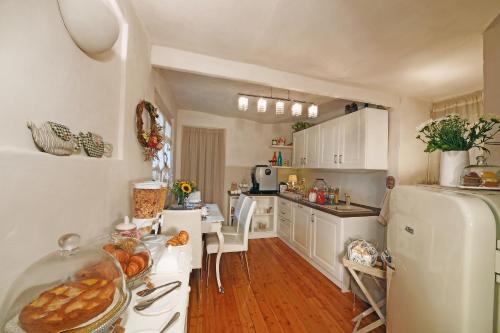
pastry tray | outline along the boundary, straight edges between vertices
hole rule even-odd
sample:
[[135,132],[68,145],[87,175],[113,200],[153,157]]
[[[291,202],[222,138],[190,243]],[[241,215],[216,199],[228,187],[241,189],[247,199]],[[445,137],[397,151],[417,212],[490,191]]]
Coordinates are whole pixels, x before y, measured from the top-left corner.
[[459,185],[458,187],[462,189],[478,190],[489,191],[487,190],[494,191],[500,191],[500,187],[494,187],[476,186],[469,186]]
[[[117,286],[115,296],[112,303],[105,312],[75,328],[62,331],[62,333],[95,333],[106,332],[109,327],[113,325],[128,307],[131,301],[132,296],[130,290],[123,290]],[[6,333],[26,333],[18,324],[18,314],[10,319],[4,327]]]

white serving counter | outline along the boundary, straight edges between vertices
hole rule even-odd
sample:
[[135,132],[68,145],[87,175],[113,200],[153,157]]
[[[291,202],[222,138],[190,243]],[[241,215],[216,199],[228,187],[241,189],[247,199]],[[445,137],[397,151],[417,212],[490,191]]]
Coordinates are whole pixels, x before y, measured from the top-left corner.
[[[156,273],[156,267],[153,268],[152,276],[159,278],[164,278],[170,281],[178,280],[182,283],[179,294],[181,296],[175,307],[171,310],[162,314],[154,316],[147,316],[137,313],[133,308],[135,304],[139,302],[142,298],[136,295],[137,292],[144,289],[144,285],[139,287],[132,291],[132,299],[130,304],[123,317],[122,326],[124,326],[126,333],[143,332],[159,332],[160,328],[164,326],[172,317],[176,312],[180,312],[180,318],[166,331],[169,333],[182,333],[187,332],[187,317],[189,301],[190,288],[189,283],[189,279],[192,268],[191,263],[192,252],[190,243],[179,252],[179,268],[177,272],[161,273]],[[162,257],[166,255],[167,249],[162,253]]]

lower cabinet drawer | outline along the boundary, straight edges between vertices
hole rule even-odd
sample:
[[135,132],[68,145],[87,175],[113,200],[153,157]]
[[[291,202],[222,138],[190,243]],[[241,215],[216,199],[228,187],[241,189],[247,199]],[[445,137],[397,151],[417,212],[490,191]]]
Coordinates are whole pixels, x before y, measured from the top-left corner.
[[287,239],[285,240],[290,240],[291,230],[291,222],[288,220],[282,217],[279,217],[278,220],[278,235],[282,238]]
[[288,220],[291,220],[292,218],[292,204],[290,201],[282,199],[279,200],[278,211],[278,216]]

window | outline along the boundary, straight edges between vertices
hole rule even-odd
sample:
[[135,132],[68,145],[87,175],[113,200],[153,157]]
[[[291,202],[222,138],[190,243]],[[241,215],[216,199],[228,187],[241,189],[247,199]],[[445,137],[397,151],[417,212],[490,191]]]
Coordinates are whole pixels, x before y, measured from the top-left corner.
[[165,119],[163,115],[160,110],[157,120],[157,124],[163,127],[165,142],[163,149],[157,153],[157,158],[152,161],[152,167],[153,179],[156,180],[166,182],[170,185],[173,183],[173,169],[172,136],[172,127],[168,120]]

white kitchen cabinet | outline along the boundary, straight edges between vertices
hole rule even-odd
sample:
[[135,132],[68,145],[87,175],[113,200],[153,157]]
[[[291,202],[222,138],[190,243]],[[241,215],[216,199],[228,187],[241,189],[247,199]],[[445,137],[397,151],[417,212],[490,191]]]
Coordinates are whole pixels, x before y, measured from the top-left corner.
[[292,211],[291,225],[281,212],[281,207],[285,207],[285,203],[279,203],[280,208],[278,226],[278,235],[289,246],[345,292],[349,287],[349,275],[343,266],[341,260],[344,255],[346,243],[352,239],[364,239],[372,242],[380,248],[384,247],[384,229],[376,220],[376,216],[342,218],[280,197],[280,200],[289,201]]
[[292,205],[293,216],[292,229],[291,242],[295,249],[307,256],[310,256],[310,235],[311,227],[310,229],[311,219],[311,208],[295,203]]
[[362,121],[365,117],[365,113],[362,111],[358,111],[345,116],[339,119],[338,162],[338,167],[342,169],[365,169],[365,164],[364,151],[366,144],[363,144],[365,132]]
[[278,237],[287,242],[287,243],[290,242],[291,238],[292,229],[292,225],[291,221],[288,220],[280,216],[279,218],[278,216],[278,229],[277,234],[278,232]]
[[320,135],[320,130],[319,126],[314,126],[304,131],[305,139],[304,165],[304,167],[309,168],[319,168],[319,155],[320,147],[319,143]]
[[340,280],[342,267],[339,257],[342,246],[340,243],[340,228],[341,218],[317,210],[313,210],[312,234],[311,255],[312,260],[334,276],[336,279]]
[[319,139],[319,168],[337,168],[338,162],[339,147],[340,133],[340,121],[328,121],[319,125],[320,132]]
[[304,166],[305,155],[306,149],[306,143],[305,130],[304,130],[294,133],[293,134],[293,155],[292,166],[298,168],[303,168]]
[[[276,237],[278,224],[277,201],[278,198],[274,195],[257,195],[253,196],[248,196],[257,203],[251,223],[249,233],[249,239]],[[231,217],[234,212],[234,208],[239,197],[235,195],[229,195],[228,215],[226,224],[230,225]]]
[[[372,108],[366,108],[359,111],[337,118],[333,119],[311,128],[304,130],[304,137],[307,138],[309,132],[313,133],[314,130],[319,131],[317,135],[317,163],[313,158],[312,163],[297,165],[295,167],[300,167],[332,169],[357,169],[361,170],[365,169],[382,170],[387,169],[388,165],[388,114],[387,110],[376,109]],[[305,156],[308,156],[307,148],[301,153]],[[316,133],[311,135],[315,137]]]
[[288,243],[291,241],[292,227],[292,202],[278,197],[278,223],[277,227],[278,227],[277,231],[278,237]]

